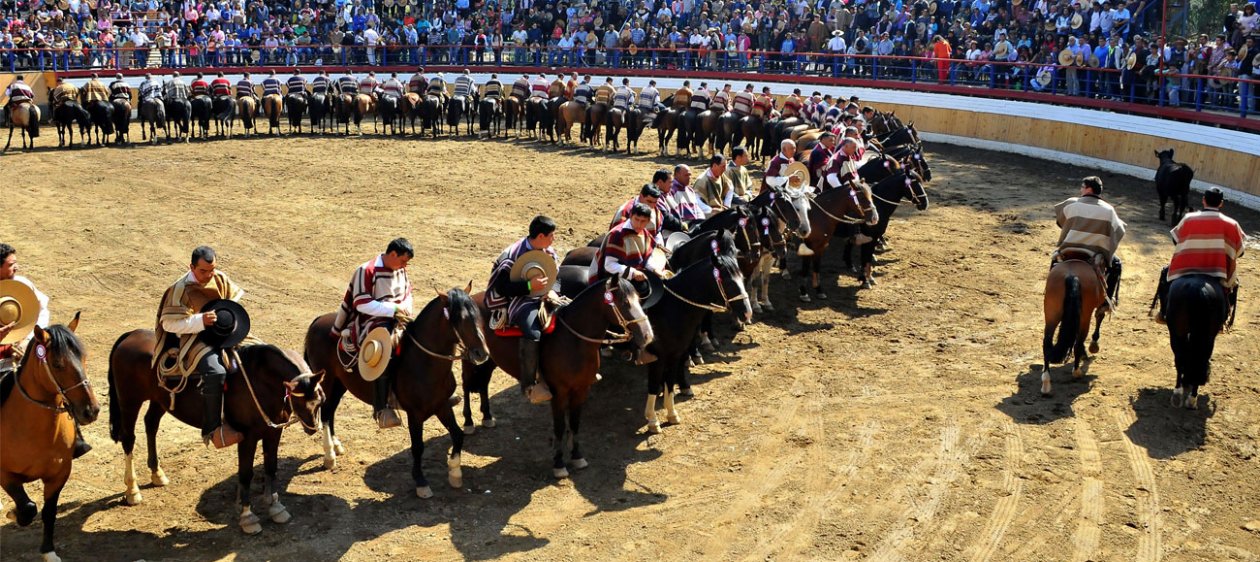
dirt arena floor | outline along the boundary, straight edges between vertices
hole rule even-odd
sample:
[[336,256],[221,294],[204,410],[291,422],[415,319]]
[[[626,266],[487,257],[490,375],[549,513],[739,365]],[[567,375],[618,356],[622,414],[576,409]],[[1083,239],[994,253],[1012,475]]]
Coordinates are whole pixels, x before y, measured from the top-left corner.
[[[166,418],[159,441],[170,487],[143,487],[144,504],[124,505],[121,448],[109,440],[107,414],[85,430],[96,450],[76,464],[58,518],[58,553],[67,560],[704,560],[1055,561],[1260,560],[1260,304],[1245,291],[1234,332],[1220,336],[1205,408],[1189,412],[1168,406],[1174,374],[1165,330],[1145,315],[1160,267],[1172,252],[1166,225],[1157,222],[1152,183],[1103,173],[1107,194],[1131,229],[1119,252],[1126,264],[1121,312],[1105,321],[1101,352],[1080,381],[1055,367],[1053,398],[1038,396],[1043,281],[1056,236],[1052,210],[1090,170],[996,153],[933,145],[929,211],[899,210],[874,290],[859,292],[834,252],[825,262],[830,301],[798,304],[795,279],[772,282],[776,308],[694,372],[696,396],[679,404],[683,423],[647,437],[642,417],[645,374],[624,364],[605,364],[581,430],[591,467],[562,482],[552,479],[549,410],[528,405],[500,373],[491,384],[499,424],[467,438],[463,490],[445,484],[443,456],[451,441],[435,419],[428,422],[425,467],[437,496],[427,501],[414,497],[405,430],[377,431],[368,405],[349,399],[341,405],[339,429],[348,453],[333,472],[323,469],[320,441],[291,429],[281,445],[281,476],[292,521],[247,538],[235,525],[235,452],[203,449],[196,430]],[[50,297],[56,322],[82,309],[91,380],[104,406],[108,347],[125,330],[152,326],[159,295],[184,272],[191,247],[208,242],[219,250],[220,266],[245,288],[258,337],[296,349],[311,318],[334,309],[353,269],[402,234],[421,250],[409,271],[421,303],[435,287],[484,286],[491,261],[540,212],[558,219],[562,248],[580,246],[605,228],[612,211],[671,158],[610,156],[525,143],[303,138],[9,155],[0,161],[6,176],[0,239],[17,246],[23,269]],[[6,524],[0,532],[5,560],[36,560],[40,530]],[[1242,263],[1244,284],[1260,285],[1260,248]],[[1229,208],[1249,232],[1260,232],[1260,214]]]

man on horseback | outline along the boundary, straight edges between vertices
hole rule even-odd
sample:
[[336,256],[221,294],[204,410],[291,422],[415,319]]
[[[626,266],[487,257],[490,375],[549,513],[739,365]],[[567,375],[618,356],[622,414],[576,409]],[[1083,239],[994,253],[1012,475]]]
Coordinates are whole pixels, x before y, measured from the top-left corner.
[[446,82],[442,74],[438,72],[428,83],[426,95],[437,97],[442,103],[444,105],[447,98]]
[[152,100],[161,101],[164,93],[164,86],[156,77],[149,73],[145,73],[145,81],[141,83],[139,90],[140,99],[142,104],[147,101]]
[[580,106],[585,117],[584,121],[581,125],[581,138],[584,139],[588,137],[591,131],[590,114],[590,107],[595,94],[595,91],[591,83],[591,75],[586,75],[582,80],[580,84],[575,85],[572,96],[572,102]]
[[698,88],[692,94],[689,108],[694,110],[698,113],[705,111],[709,108],[711,95],[706,83],[701,82]]
[[610,112],[612,100],[616,93],[612,78],[607,76],[604,84],[594,90],[592,109],[588,109],[587,121],[590,127],[594,125],[591,115],[595,107],[598,106],[602,109],[602,114],[604,117],[604,125],[610,121],[611,114]]
[[752,105],[752,115],[758,117],[765,118],[769,117],[774,107],[774,100],[770,92],[770,88],[766,85],[762,90],[762,94],[756,98]]
[[321,70],[319,74],[311,80],[311,93],[314,95],[318,95],[322,96],[327,94],[332,85],[326,70]]
[[1055,206],[1056,222],[1061,228],[1058,246],[1052,257],[1052,265],[1064,260],[1076,258],[1092,263],[1095,269],[1104,277],[1108,299],[1107,307],[1115,304],[1122,265],[1115,252],[1126,231],[1126,224],[1119,219],[1113,207],[1102,200],[1103,181],[1095,175],[1081,179],[1080,196],[1067,199]]
[[286,95],[298,95],[304,98],[307,92],[306,88],[307,84],[305,79],[301,75],[299,69],[295,68],[292,75],[287,80],[285,84],[286,90]]
[[1203,211],[1187,213],[1171,232],[1176,247],[1169,266],[1163,269],[1157,291],[1159,310],[1155,320],[1163,324],[1169,284],[1176,279],[1191,275],[1202,275],[1217,278],[1228,297],[1231,312],[1237,305],[1237,261],[1245,252],[1246,234],[1235,220],[1220,212],[1224,202],[1224,194],[1219,188],[1213,187],[1205,191],[1202,199]]
[[801,97],[801,89],[795,88],[792,94],[787,97],[784,101],[781,117],[785,119],[789,117],[800,117],[804,102]]
[[257,106],[260,106],[259,99],[249,73],[244,71],[242,79],[236,83],[236,98],[239,99],[247,97],[252,98]]
[[615,89],[612,99],[612,108],[624,111],[628,111],[631,104],[635,102],[636,94],[634,90],[630,87],[628,78],[623,78],[622,84]]
[[818,144],[811,150],[807,165],[811,173],[810,184],[820,188],[825,188],[821,182],[829,166],[831,158],[833,157],[837,143],[836,135],[830,131],[826,131],[820,135]]
[[405,94],[405,87],[398,78],[398,74],[394,72],[379,87],[379,92],[380,96],[391,96],[399,99]]
[[519,103],[523,104],[530,94],[530,80],[528,74],[522,74],[513,84],[511,89],[510,96],[517,98],[518,102]]
[[667,190],[671,180],[668,170],[659,170],[654,175],[653,184],[645,184],[641,189],[640,194],[623,205],[616,212],[610,225],[610,229],[630,219],[631,213],[636,205],[642,205],[649,209],[649,219],[646,227],[652,236],[656,237],[656,244],[664,246],[664,241],[660,231],[665,230],[676,232],[686,231],[686,227],[682,223],[666,206],[663,200],[663,192],[662,187]]
[[[631,206],[627,218],[614,226],[597,252],[593,266],[595,270],[595,280],[600,280],[613,275],[623,275],[634,281],[642,281],[646,279],[644,271],[652,268],[652,264],[648,260],[655,248],[661,243],[659,233],[652,232],[649,228],[653,219],[653,209],[642,203],[636,203]],[[651,270],[660,276],[664,271]]]
[[704,204],[710,207],[710,213],[716,213],[732,206],[734,202],[733,189],[729,179],[725,174],[727,167],[727,159],[722,153],[716,153],[711,156],[709,166],[701,176],[695,182],[692,187],[693,191],[698,194]]
[[649,85],[639,92],[637,102],[645,123],[652,123],[655,119],[657,112],[661,109],[660,104],[660,95],[657,89],[655,80],[650,80]]
[[[550,400],[550,393],[539,377],[539,351],[544,328],[542,303],[544,299],[555,300],[554,292],[546,291],[550,281],[545,275],[531,279],[512,280],[510,273],[518,258],[530,251],[541,250],[558,262],[553,245],[555,238],[556,223],[550,217],[539,215],[531,221],[527,236],[504,249],[493,264],[485,299],[492,318],[499,314],[506,315],[507,321],[506,326],[514,326],[520,329],[519,354],[521,369],[522,392],[535,404]],[[525,381],[533,381],[527,386]]]
[[408,93],[413,93],[422,96],[426,94],[429,80],[424,74],[424,67],[418,67],[416,73],[409,79],[408,86]]
[[358,92],[369,96],[373,98],[373,100],[377,99],[379,83],[375,76],[374,71],[369,71],[365,77],[359,81],[358,88]]
[[199,375],[204,407],[202,437],[207,444],[212,443],[219,449],[239,443],[244,436],[222,420],[223,396],[227,370],[223,362],[221,350],[212,348],[197,337],[205,329],[216,324],[218,316],[214,311],[198,313],[206,304],[219,298],[238,302],[245,293],[221,271],[216,271],[216,253],[209,246],[201,246],[192,251],[188,273],[180,277],[163,295],[157,315],[155,330],[157,346],[153,355],[153,367],[161,372],[169,369],[171,376],[184,376]]
[[730,162],[724,175],[731,185],[733,201],[737,200],[741,203],[755,197],[751,190],[751,182],[747,168],[751,158],[746,147],[741,145],[732,147]]
[[546,79],[544,74],[539,74],[539,76],[530,83],[530,97],[545,100],[549,97],[550,84]]
[[119,73],[115,75],[115,79],[109,86],[109,93],[111,102],[118,101],[125,102],[130,108],[132,97],[132,88],[124,79],[123,74]]
[[109,103],[110,94],[109,90],[99,79],[98,74],[92,73],[90,79],[80,92],[81,102],[85,107],[89,104],[97,101]]
[[789,178],[783,174],[787,167],[795,161],[796,142],[790,139],[784,139],[781,143],[781,150],[770,160],[765,171],[761,191],[765,192],[766,187],[777,188],[787,185]]
[[188,101],[189,97],[189,89],[187,84],[182,81],[179,71],[172,72],[171,78],[166,83],[162,85],[163,99],[169,103],[182,103]]
[[195,99],[202,96],[210,96],[210,84],[204,77],[203,73],[197,71],[195,79],[190,83],[190,95],[192,99]]
[[69,101],[79,101],[80,93],[79,89],[64,79],[59,77],[57,86],[50,91],[50,105],[55,117],[58,109],[65,103]]
[[[46,329],[50,326],[49,298],[35,287],[27,277],[18,275],[19,269],[15,248],[5,243],[0,243],[0,281],[14,281],[30,288],[38,304],[38,311],[23,311],[23,316],[29,314],[34,316],[34,325]],[[0,380],[15,375],[22,358],[34,336],[33,331],[20,338],[14,331],[19,323],[26,324],[21,316],[12,320],[7,324],[0,324]],[[73,458],[79,458],[91,450],[91,446],[84,441],[76,419]]]
[[684,80],[682,87],[674,92],[672,108],[680,113],[685,112],[690,105],[693,92],[689,86],[689,80]]
[[463,69],[461,75],[457,77],[455,81],[452,99],[458,102],[462,107],[461,114],[469,112],[472,109],[471,104],[471,97],[477,90],[477,86],[468,69]]
[[713,94],[710,104],[710,109],[720,114],[730,110],[729,108],[732,96],[732,86],[728,83],[724,85],[722,90]]
[[21,75],[17,75],[13,83],[6,89],[5,94],[9,99],[7,103],[0,108],[0,110],[7,112],[9,108],[13,108],[22,103],[33,103],[34,97],[34,93],[30,86],[24,82],[24,77]]
[[497,78],[497,74],[492,74],[490,78],[482,87],[482,98],[486,100],[492,100],[498,103],[501,101],[503,88],[501,81]]
[[754,86],[751,84],[747,84],[745,90],[735,95],[732,101],[732,111],[741,117],[745,117],[751,115],[756,101],[756,96],[754,92]]
[[685,224],[689,227],[703,221],[707,214],[713,210],[700,199],[690,185],[691,173],[690,167],[684,163],[675,166],[673,176],[668,193],[664,198],[665,205]]
[[[413,312],[412,288],[407,276],[406,267],[414,255],[414,247],[405,238],[397,238],[390,242],[385,252],[358,267],[355,271],[341,303],[332,328],[333,335],[340,339],[341,348],[356,359],[363,340],[374,328],[383,327],[396,335],[410,322]],[[382,430],[402,425],[396,411],[388,406],[390,387],[388,372],[374,380],[373,393],[374,418]]]
[[557,74],[554,80],[548,85],[547,97],[550,99],[554,99],[566,97],[567,89],[562,74]]
[[[841,188],[858,189],[864,189],[865,185],[858,172],[860,158],[858,141],[850,137],[844,137],[839,141],[839,145],[827,162],[821,174],[823,180],[820,186],[822,191]],[[811,154],[811,163],[813,160],[813,154]],[[818,152],[817,146],[813,151]]]
[[228,96],[232,95],[233,88],[230,80],[225,77],[224,73],[221,70],[210,83],[210,93],[213,97]]
[[271,95],[282,96],[282,82],[278,79],[276,70],[272,69],[269,73],[268,77],[262,81],[263,93],[263,97]]

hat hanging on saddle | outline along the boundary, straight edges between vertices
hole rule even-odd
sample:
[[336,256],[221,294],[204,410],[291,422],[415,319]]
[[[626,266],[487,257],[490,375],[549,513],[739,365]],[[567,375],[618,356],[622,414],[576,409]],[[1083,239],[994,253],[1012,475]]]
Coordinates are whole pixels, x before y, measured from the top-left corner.
[[225,299],[218,299],[208,303],[201,308],[200,313],[215,312],[216,320],[198,335],[199,340],[214,349],[227,349],[237,346],[248,336],[251,325],[250,318],[246,310],[237,302]]
[[556,284],[557,280],[558,265],[553,257],[546,252],[539,250],[532,250],[517,257],[509,274],[510,281],[521,281],[532,280],[545,276],[548,280],[544,285],[533,288],[529,295],[536,297],[548,294]]
[[384,373],[392,357],[393,340],[390,330],[384,327],[378,327],[368,332],[360,345],[357,364],[360,377],[367,381],[374,381]]
[[1064,48],[1058,55],[1058,61],[1061,66],[1067,66],[1072,64],[1075,58],[1070,48]]
[[667,251],[672,253],[689,241],[691,240],[691,236],[683,232],[673,232],[665,242],[665,247]]
[[14,325],[6,336],[0,340],[0,344],[11,344],[24,340],[33,330],[40,312],[40,305],[37,297],[33,289],[27,285],[15,280],[0,280],[0,326]]
[[645,281],[635,281],[631,279],[630,282],[638,294],[640,301],[640,306],[644,309],[650,308],[662,299],[665,293],[663,278],[653,271],[645,269],[643,272],[645,276]]
[[788,179],[786,186],[791,189],[795,190],[799,189],[808,184],[810,177],[808,166],[802,162],[793,162],[787,166],[782,175]]

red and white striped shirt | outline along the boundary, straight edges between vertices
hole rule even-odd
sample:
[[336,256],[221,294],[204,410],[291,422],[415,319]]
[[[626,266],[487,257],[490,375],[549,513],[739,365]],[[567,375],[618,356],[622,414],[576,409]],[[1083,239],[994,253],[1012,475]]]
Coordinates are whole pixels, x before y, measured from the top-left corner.
[[1171,233],[1177,245],[1169,267],[1168,276],[1169,281],[1188,275],[1204,275],[1225,279],[1227,287],[1235,285],[1236,260],[1244,254],[1246,236],[1239,224],[1234,220],[1213,209],[1206,209],[1200,212],[1187,213]]

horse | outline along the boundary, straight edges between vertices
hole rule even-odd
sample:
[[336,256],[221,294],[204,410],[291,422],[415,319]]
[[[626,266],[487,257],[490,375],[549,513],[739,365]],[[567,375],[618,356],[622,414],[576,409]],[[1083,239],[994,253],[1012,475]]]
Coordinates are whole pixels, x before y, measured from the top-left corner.
[[787,239],[783,230],[776,227],[776,219],[774,211],[769,207],[749,206],[753,213],[747,226],[759,240],[760,251],[755,254],[740,258],[740,266],[743,273],[751,307],[754,313],[775,310],[769,299],[769,282],[773,265],[786,258]]
[[[750,156],[761,154],[764,123],[763,117],[751,114],[740,119],[740,137],[747,148]],[[773,148],[777,150],[778,146]]]
[[803,302],[810,302],[805,283],[807,280],[815,290],[818,298],[825,300],[827,296],[819,284],[821,258],[835,232],[837,224],[874,224],[880,219],[872,201],[871,193],[867,189],[837,188],[825,191],[813,199],[808,210],[809,234],[802,239],[802,248],[798,248],[798,253],[801,257],[801,266],[802,284],[800,288],[800,297]]
[[[1064,252],[1063,260],[1052,267],[1046,281],[1044,301],[1045,326],[1043,340],[1043,362],[1041,380],[1041,394],[1048,397],[1051,393],[1050,365],[1064,363],[1070,351],[1073,359],[1073,377],[1083,376],[1081,362],[1088,359],[1084,342],[1089,333],[1090,315],[1095,315],[1096,325],[1088,352],[1097,353],[1101,323],[1108,309],[1104,280],[1087,256]],[[1057,328],[1058,340],[1054,339]]]
[[648,433],[660,433],[661,427],[656,411],[657,397],[663,395],[667,423],[677,424],[681,421],[674,403],[674,387],[685,384],[688,367],[687,362],[693,342],[707,313],[731,310],[747,322],[751,322],[752,315],[742,273],[737,262],[729,256],[712,255],[711,259],[694,263],[664,282],[665,296],[647,311],[655,338],[648,346],[648,351],[657,356],[657,360],[648,365],[648,392],[645,413]]
[[130,143],[130,126],[132,110],[130,99],[115,99],[111,101],[113,108],[113,121],[116,134],[115,144]]
[[284,102],[281,95],[273,93],[264,96],[262,100],[262,106],[263,112],[268,121],[268,135],[281,134],[280,123],[280,118],[283,110]]
[[[255,97],[251,96],[245,96],[236,100],[237,112],[242,122],[245,137],[249,138],[252,132],[256,132],[255,117],[257,110],[257,101]],[[231,125],[231,117],[229,113],[227,117],[228,124]]]
[[[254,109],[254,98],[249,96],[243,97],[238,99],[230,95],[221,95],[213,98],[212,115],[215,122],[216,136],[230,138],[234,132],[234,123],[235,115],[239,112],[248,138],[249,130],[253,129]],[[247,103],[249,107],[245,108]]]
[[877,136],[884,135],[905,126],[901,120],[895,116],[895,111],[885,113],[876,110],[870,122],[871,132]]
[[694,145],[703,145],[703,141],[701,131],[700,115],[703,111],[696,108],[688,107],[679,114],[678,139],[678,146],[680,153],[684,150],[687,156],[691,156]]
[[346,93],[338,95],[337,102],[337,122],[345,126],[343,134],[347,136],[350,134],[350,125],[352,121],[361,136],[362,132],[361,127],[361,122],[364,116],[363,108],[356,102],[357,95]]
[[560,137],[566,142],[572,143],[571,129],[574,124],[579,124],[581,127],[579,142],[586,142],[586,134],[587,120],[586,107],[580,103],[575,101],[566,101],[561,104],[559,108],[559,118],[556,122]]
[[[812,229],[809,220],[810,200],[805,190],[791,190],[780,187],[768,189],[749,202],[748,206],[753,209],[760,209],[764,211],[765,218],[769,218],[774,224],[760,226],[765,227],[773,226],[770,232],[765,232],[766,228],[759,228],[761,236],[771,238],[772,248],[778,248],[781,241],[786,249],[786,237],[783,232],[791,232],[803,239],[809,237]],[[768,287],[770,270],[773,264],[762,259],[747,277],[751,304],[754,312],[774,311],[769,299]],[[786,251],[783,255],[773,256],[780,260],[785,259]]]
[[426,130],[430,131],[433,138],[436,138],[442,129],[442,102],[440,97],[433,95],[426,95],[421,106],[422,130]]
[[[4,445],[0,452],[0,484],[16,504],[9,515],[21,526],[31,525],[38,511],[43,524],[43,536],[40,551],[45,562],[59,562],[53,541],[59,496],[72,472],[75,424],[88,425],[97,419],[100,408],[83,367],[85,351],[75,332],[80,318],[77,313],[68,326],[54,325],[45,330],[37,326],[27,352],[14,374],[0,380],[0,440]],[[39,511],[24,489],[25,484],[37,480],[43,482],[44,508]],[[14,386],[19,392],[19,396],[10,396]]]
[[876,284],[873,274],[874,253],[877,242],[886,232],[892,215],[898,209],[903,198],[911,200],[919,211],[925,211],[929,205],[929,199],[918,175],[913,172],[902,172],[879,181],[871,189],[875,207],[879,218],[875,225],[861,226],[861,232],[871,239],[860,246],[862,267],[861,282],[863,288],[869,288]]
[[886,151],[895,147],[905,145],[909,145],[916,148],[922,145],[912,121],[910,124],[881,135],[876,135],[875,139]]
[[611,107],[608,103],[593,103],[588,110],[587,119],[587,140],[592,148],[606,148],[605,141],[602,135],[606,125],[611,127],[610,115]]
[[398,117],[405,133],[409,124],[411,134],[415,135],[415,123],[420,114],[422,99],[420,94],[412,92],[408,92],[399,100]]
[[291,135],[296,130],[297,134],[302,134],[302,117],[306,110],[309,102],[308,99],[309,94],[305,92],[297,92],[295,91],[285,96],[284,100],[285,104],[285,111],[288,117]]
[[[600,349],[603,345],[628,341],[641,348],[654,341],[653,329],[640,305],[638,293],[629,281],[620,277],[608,277],[587,287],[569,303],[553,311],[554,330],[544,334],[541,343],[539,361],[541,377],[553,394],[550,402],[554,434],[553,477],[566,479],[569,475],[564,460],[565,449],[569,449],[572,466],[579,470],[589,466],[580,449],[578,436],[582,410],[600,367]],[[483,325],[492,359],[478,366],[466,356],[462,363],[462,384],[465,393],[464,418],[465,432],[471,432],[473,425],[469,392],[479,393],[484,427],[494,427],[488,395],[489,381],[496,365],[511,376],[528,384],[534,382],[520,372],[518,336],[497,334]],[[484,292],[472,297],[480,309],[483,324],[489,317]],[[607,340],[609,328],[619,329],[621,335]]]
[[[247,535],[261,532],[259,518],[250,509],[250,491],[256,447],[261,440],[264,459],[264,503],[267,507],[267,516],[275,523],[286,523],[292,517],[280,502],[276,477],[278,465],[278,448],[284,427],[298,422],[310,436],[320,429],[320,409],[325,398],[321,384],[325,373],[312,373],[298,353],[265,344],[243,346],[233,352],[224,395],[224,421],[244,433],[244,439],[237,445],[239,525]],[[204,401],[197,392],[186,388],[191,379],[163,380],[151,364],[157,336],[150,330],[135,330],[121,334],[112,347],[108,366],[110,435],[113,441],[120,443],[124,452],[124,499],[129,506],[143,502],[136,480],[133,459],[136,421],[142,404],[150,402],[144,417],[151,483],[155,486],[164,486],[170,483],[158,461],[157,434],[162,417],[168,412],[184,423],[200,429],[204,413]]]
[[35,139],[39,137],[39,124],[41,113],[37,105],[28,101],[10,102],[6,108],[9,125],[9,132],[8,139],[4,148],[0,153],[7,152],[11,144],[14,129],[17,128],[21,130],[20,136],[22,144],[22,150],[28,150],[27,143],[28,137],[30,141],[29,150],[34,150]]
[[311,129],[313,133],[325,133],[328,131],[329,119],[332,116],[331,105],[332,96],[321,93],[311,93],[309,99],[309,104],[308,111]]
[[703,159],[707,150],[711,155],[717,152],[717,138],[721,130],[721,114],[708,108],[697,116],[697,129],[693,132],[692,141],[693,147],[697,149],[700,157]]
[[199,95],[191,99],[191,105],[192,119],[196,125],[194,136],[205,139],[208,135],[212,116],[214,112],[213,106],[214,102],[209,96]]
[[1194,170],[1188,165],[1173,161],[1174,151],[1172,148],[1162,151],[1155,151],[1159,164],[1155,176],[1155,185],[1160,201],[1159,220],[1165,220],[1165,206],[1168,200],[1172,200],[1173,213],[1171,219],[1171,224],[1176,225],[1185,213],[1192,210],[1189,205],[1189,191],[1194,175]]
[[[355,96],[354,101],[357,107],[357,112],[361,119],[365,119],[370,115],[375,115],[376,111],[376,100],[371,94],[360,92]],[[374,118],[373,121],[374,129],[374,133],[379,133],[379,120]],[[362,136],[362,129],[359,121],[355,121],[359,136]]]
[[378,111],[382,125],[382,129],[386,135],[397,135],[405,131],[405,127],[400,127],[399,124],[403,120],[400,106],[400,97],[388,94],[382,94],[378,103]]
[[189,142],[191,133],[190,129],[191,107],[191,103],[186,99],[182,100],[164,100],[165,112],[167,118],[166,122],[168,126],[174,125],[177,139],[182,139],[185,143]]
[[524,115],[524,105],[521,99],[515,96],[510,95],[503,99],[502,106],[502,113],[504,120],[503,126],[506,132],[502,133],[506,136],[508,132],[516,131],[519,138],[519,124]]
[[658,138],[658,151],[660,155],[668,155],[668,145],[678,127],[679,121],[679,114],[672,108],[667,108],[657,113],[652,126],[656,129]]
[[86,107],[87,111],[91,115],[93,136],[95,137],[94,142],[99,146],[105,145],[109,137],[114,134],[113,111],[113,106],[109,101],[103,100],[89,101]]
[[[452,448],[447,459],[449,484],[456,489],[462,488],[461,455],[464,435],[451,408],[459,399],[455,396],[456,382],[452,372],[453,363],[464,357],[477,364],[484,363],[489,357],[478,311],[466,291],[455,288],[445,293],[438,293],[405,328],[397,356],[391,359],[388,374],[392,393],[400,407],[407,413],[413,463],[412,472],[417,496],[423,499],[431,498],[433,493],[421,469],[424,446],[423,423],[435,414],[451,435]],[[335,467],[337,454],[344,454],[344,448],[336,434],[335,417],[337,408],[346,391],[370,405],[373,395],[373,383],[363,379],[351,363],[349,369],[338,346],[339,336],[331,333],[334,315],[330,313],[316,318],[307,329],[304,355],[313,367],[332,374],[326,391],[328,398],[323,413],[324,466],[330,470]]]
[[490,137],[496,137],[502,134],[502,128],[501,121],[503,114],[503,106],[497,98],[485,98],[480,100],[478,112],[479,122],[479,132]]
[[1189,275],[1171,281],[1168,288],[1167,305],[1165,315],[1176,373],[1176,383],[1171,400],[1172,407],[1197,408],[1199,388],[1208,382],[1211,360],[1217,335],[1228,325],[1227,316],[1229,308],[1228,298],[1218,278],[1201,275]]
[[715,142],[714,147],[717,152],[724,154],[727,146],[735,147],[742,139],[741,115],[730,111],[726,111],[719,116],[719,127],[715,134]]
[[[471,112],[470,104],[473,103],[471,97],[457,97],[453,96],[447,101],[446,108],[446,124],[451,127],[455,136],[459,136],[459,127],[461,120],[464,120],[465,114]],[[469,135],[473,134],[472,123],[468,122],[467,130]]]
[[69,99],[53,110],[53,121],[57,129],[59,141],[58,147],[67,146],[73,149],[74,128],[77,124],[85,145],[89,140],[91,121],[90,114],[77,102]]
[[642,110],[636,106],[632,105],[623,112],[615,109],[612,112],[612,124],[609,131],[609,136],[615,150],[619,150],[618,139],[620,128],[624,125],[627,139],[626,143],[627,155],[633,155],[638,147],[638,142],[644,129],[644,124]]
[[157,99],[151,98],[146,100],[142,101],[138,113],[142,135],[142,140],[150,140],[150,142],[156,144],[157,140],[157,130],[160,129],[164,131],[169,143],[170,137],[169,130],[167,125],[165,109],[165,104]]

